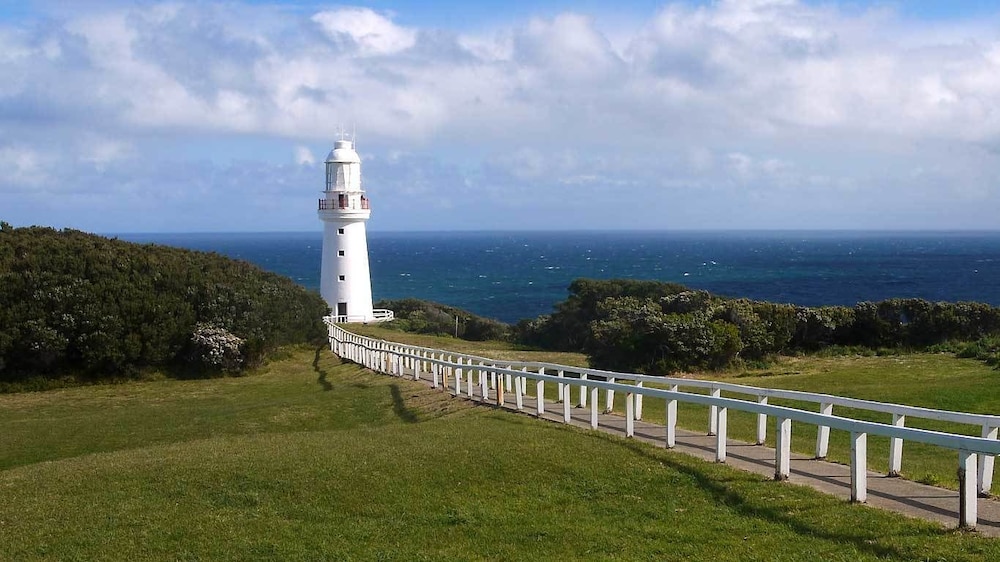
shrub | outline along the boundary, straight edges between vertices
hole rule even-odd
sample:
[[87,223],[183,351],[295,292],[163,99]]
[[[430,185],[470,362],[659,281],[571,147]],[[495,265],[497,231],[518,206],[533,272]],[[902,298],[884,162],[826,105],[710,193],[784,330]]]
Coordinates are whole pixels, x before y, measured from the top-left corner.
[[190,340],[191,348],[191,360],[209,369],[216,369],[223,372],[232,373],[240,371],[244,361],[244,348],[245,340],[234,335],[223,328],[201,323],[196,326]]
[[201,325],[211,325],[244,341],[241,362],[225,361],[226,370],[258,364],[270,352],[285,344],[322,340],[327,332],[321,318],[329,311],[320,296],[301,287],[285,277],[266,272],[250,264],[214,254],[153,245],[139,245],[70,230],[58,231],[42,227],[14,228],[7,225],[0,229],[0,383],[42,376],[53,378],[68,374],[98,378],[133,376],[148,367],[172,367],[190,364],[192,337]]
[[933,303],[920,299],[891,299],[879,302],[860,302],[852,308],[839,306],[807,307],[720,297],[704,291],[690,291],[679,285],[647,281],[621,280],[600,281],[577,279],[569,286],[570,296],[556,306],[553,314],[519,322],[513,331],[517,342],[543,348],[586,352],[596,367],[647,372],[668,372],[704,368],[717,369],[740,360],[762,363],[774,354],[805,352],[897,353],[906,349],[937,349],[944,345],[957,348],[971,341],[960,353],[994,364],[1000,363],[996,342],[1000,337],[1000,309],[983,303]]
[[456,335],[456,325],[458,338],[474,341],[499,340],[507,340],[511,338],[511,327],[507,324],[493,319],[482,317],[458,308],[434,302],[410,298],[395,300],[383,300],[376,303],[375,307],[393,310],[395,319],[384,326],[403,331],[435,335]]

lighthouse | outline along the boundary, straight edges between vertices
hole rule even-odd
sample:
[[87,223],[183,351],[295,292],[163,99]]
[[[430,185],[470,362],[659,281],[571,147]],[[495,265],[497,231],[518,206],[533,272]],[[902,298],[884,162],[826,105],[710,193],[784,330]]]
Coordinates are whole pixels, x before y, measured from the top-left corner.
[[337,140],[325,163],[326,180],[322,198],[318,202],[318,215],[324,224],[324,232],[321,263],[321,294],[332,310],[333,322],[366,322],[379,321],[391,318],[391,311],[373,311],[372,293],[366,230],[366,223],[371,213],[369,202],[362,185],[360,158],[355,150],[353,140]]

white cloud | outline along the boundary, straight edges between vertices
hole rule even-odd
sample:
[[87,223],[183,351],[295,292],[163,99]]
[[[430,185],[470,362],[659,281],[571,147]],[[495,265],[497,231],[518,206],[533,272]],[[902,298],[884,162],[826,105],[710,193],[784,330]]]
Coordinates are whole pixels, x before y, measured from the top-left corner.
[[312,166],[317,162],[311,150],[304,146],[297,146],[295,149],[295,160],[296,164],[304,166]]
[[596,29],[592,18],[566,12],[549,21],[534,18],[515,35],[513,56],[515,61],[526,65],[529,69],[534,67],[546,74],[540,80],[556,80],[570,84],[607,85],[623,78],[624,65],[606,37]]
[[394,24],[390,18],[366,8],[342,8],[317,13],[312,18],[330,38],[336,41],[349,40],[363,55],[389,55],[408,49],[413,46],[416,40],[416,32]]
[[[356,125],[366,149],[365,170],[390,196],[430,198],[492,218],[516,193],[536,202],[522,212],[551,217],[565,201],[584,201],[611,187],[647,208],[671,208],[670,225],[709,227],[695,209],[711,209],[717,227],[740,226],[747,216],[772,217],[766,209],[747,214],[750,192],[761,200],[812,208],[818,193],[837,193],[847,201],[829,200],[831,217],[849,217],[851,206],[885,206],[904,193],[916,204],[942,208],[975,199],[979,208],[1000,208],[1000,32],[996,22],[910,22],[883,8],[867,11],[786,0],[727,0],[704,4],[670,2],[641,24],[613,25],[600,13],[565,13],[458,31],[401,25],[395,14],[348,6],[309,14],[259,5],[224,5],[180,1],[143,8],[83,8],[24,25],[0,24],[0,160],[10,170],[1,181],[8,193],[36,192],[52,175],[47,153],[81,166],[58,165],[58,173],[104,174],[106,180],[72,185],[122,185],[126,191],[158,190],[169,184],[177,197],[218,191],[219,171],[196,163],[264,157],[274,174],[294,174],[317,161],[306,145],[331,141],[340,125]],[[176,179],[152,176],[139,162],[152,151],[190,173]],[[228,146],[223,157],[183,148],[205,138]],[[405,199],[397,215],[417,227],[439,223],[435,216],[407,213]],[[294,148],[295,168],[289,165],[287,148],[262,156],[261,144]],[[613,226],[641,227],[633,217]],[[395,203],[382,202],[380,208],[392,214]]]
[[16,146],[0,146],[0,169],[4,169],[4,173],[0,175],[0,186],[6,191],[16,191],[26,189],[36,189],[44,187],[50,180],[48,172],[49,166],[55,162],[47,158],[40,152],[28,147]]

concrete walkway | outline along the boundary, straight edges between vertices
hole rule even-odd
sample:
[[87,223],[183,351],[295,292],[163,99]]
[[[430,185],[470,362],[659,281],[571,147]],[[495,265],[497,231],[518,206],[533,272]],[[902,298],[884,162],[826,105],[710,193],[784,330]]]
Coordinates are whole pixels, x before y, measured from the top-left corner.
[[[955,491],[868,471],[868,498],[866,504],[912,517],[936,522],[947,528],[956,528],[959,520],[959,493]],[[848,501],[851,497],[850,466],[820,460],[793,452],[789,479],[791,483],[806,486]],[[770,478],[775,474],[775,450],[769,447],[728,439],[726,465]],[[709,462],[715,462],[715,437],[677,428],[675,451],[701,458]],[[983,536],[1000,537],[1000,502],[995,498],[980,498],[978,502],[978,523],[976,529]],[[521,413],[556,423],[563,423],[563,404],[546,400],[544,413],[538,417],[535,397],[524,395]],[[636,420],[634,424],[634,438],[661,447],[665,447],[665,426],[644,421]],[[598,415],[598,431],[625,437],[625,417],[613,413]],[[591,409],[573,407],[571,411],[571,425],[590,430]],[[474,388],[474,397],[467,397],[464,383],[461,398],[497,406],[495,391],[491,389],[487,401],[479,395],[479,388]],[[504,409],[517,412],[514,393],[505,393]],[[454,394],[454,386],[445,391]]]

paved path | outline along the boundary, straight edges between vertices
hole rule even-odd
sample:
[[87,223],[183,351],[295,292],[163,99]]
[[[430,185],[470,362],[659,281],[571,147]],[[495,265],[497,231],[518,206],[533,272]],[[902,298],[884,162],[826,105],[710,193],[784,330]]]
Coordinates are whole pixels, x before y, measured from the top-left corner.
[[[959,497],[957,491],[926,485],[869,471],[867,484],[868,494],[867,504],[906,515],[939,523],[948,528],[955,528],[959,520]],[[845,500],[850,501],[850,466],[820,460],[792,452],[789,482],[810,487]],[[771,478],[775,472],[775,449],[730,439],[727,442],[727,465]],[[715,461],[715,437],[677,428],[675,451],[701,458],[711,462]],[[994,498],[980,498],[978,502],[978,520],[977,531],[984,536],[1000,537],[1000,501]],[[563,404],[546,400],[544,413],[538,417],[535,397],[524,395],[521,413],[549,421],[563,423]],[[665,447],[665,426],[637,420],[634,425],[634,438],[661,447]],[[599,431],[624,437],[626,420],[623,416],[611,413],[598,415]],[[573,407],[571,411],[570,425],[590,429],[591,409]],[[505,393],[504,408],[517,412],[514,393]],[[474,389],[474,397],[468,398],[464,383],[462,398],[483,402],[478,385]],[[491,389],[486,403],[496,405],[495,391]],[[454,386],[446,391],[454,393]]]

